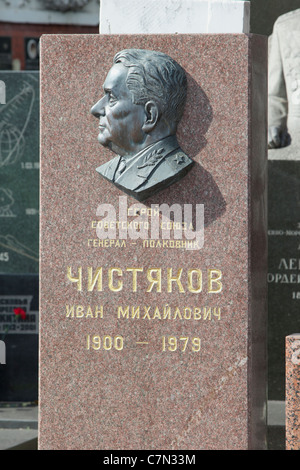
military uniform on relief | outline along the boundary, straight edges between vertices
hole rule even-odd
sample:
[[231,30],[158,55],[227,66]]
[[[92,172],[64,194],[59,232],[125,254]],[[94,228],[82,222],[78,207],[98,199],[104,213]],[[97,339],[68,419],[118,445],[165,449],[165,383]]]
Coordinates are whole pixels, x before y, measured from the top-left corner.
[[274,25],[272,36],[270,38],[269,61],[269,80],[268,103],[268,127],[280,128],[283,132],[287,130],[291,137],[291,145],[279,151],[285,153],[287,158],[300,159],[300,84],[300,9],[290,12],[279,17]]
[[142,200],[149,196],[154,194],[160,190],[175,182],[187,173],[194,161],[184,153],[180,147],[175,136],[169,136],[141,151],[132,158],[129,162],[123,163],[123,159],[119,156],[97,168],[97,172],[128,194],[133,195],[137,200]]

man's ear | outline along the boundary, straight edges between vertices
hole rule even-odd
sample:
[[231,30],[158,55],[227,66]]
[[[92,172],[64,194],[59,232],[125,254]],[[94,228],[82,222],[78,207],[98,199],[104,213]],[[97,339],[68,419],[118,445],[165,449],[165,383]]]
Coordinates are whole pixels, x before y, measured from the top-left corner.
[[154,101],[148,101],[145,105],[145,121],[142,127],[142,128],[145,133],[149,133],[153,130],[157,123],[159,119],[160,114],[159,109],[157,105]]

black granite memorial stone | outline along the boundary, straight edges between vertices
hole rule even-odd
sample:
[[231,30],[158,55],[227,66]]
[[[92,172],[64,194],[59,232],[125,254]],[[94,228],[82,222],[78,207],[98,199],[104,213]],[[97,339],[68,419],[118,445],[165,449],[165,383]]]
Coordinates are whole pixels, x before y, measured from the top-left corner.
[[12,68],[12,60],[11,41],[11,37],[2,36],[1,38],[0,36],[0,70],[11,70]]
[[38,376],[38,289],[39,283],[38,276],[39,260],[38,256],[39,234],[39,72],[0,72],[0,82],[5,85],[5,99],[1,100],[0,109],[0,340],[5,344],[6,363],[0,365],[0,402],[31,402],[37,400]]
[[6,104],[0,104],[0,226],[0,273],[38,273],[39,210],[39,72],[0,72],[0,80],[5,84],[6,94]]
[[[0,402],[33,402],[37,400],[38,396],[38,324],[39,296],[39,282],[37,274],[21,275],[6,275],[0,275],[0,340],[4,342],[6,351],[6,364],[0,364]],[[19,312],[24,312],[22,316]]]
[[268,340],[269,400],[285,400],[285,336],[300,331],[300,161],[292,160],[269,160],[268,187],[268,253],[269,257],[268,266]]
[[27,37],[29,38],[24,38],[25,56],[25,69],[28,70],[39,70],[39,38],[35,37]]

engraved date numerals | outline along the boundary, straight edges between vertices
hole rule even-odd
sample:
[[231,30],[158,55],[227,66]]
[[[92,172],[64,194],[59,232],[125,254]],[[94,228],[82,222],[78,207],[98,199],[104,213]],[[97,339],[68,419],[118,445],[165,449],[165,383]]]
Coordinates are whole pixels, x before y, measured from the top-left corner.
[[193,338],[182,336],[178,337],[174,336],[162,336],[162,351],[168,351],[173,352],[178,350],[182,352],[186,352],[186,351],[190,350],[194,352],[200,352],[201,348],[201,339],[198,337],[191,337]]
[[87,335],[86,340],[86,349],[89,350],[106,350],[104,351],[115,350],[119,351],[123,350],[124,345],[124,341],[122,336],[121,335],[117,335],[113,337],[109,335],[102,335],[104,336],[96,335]]

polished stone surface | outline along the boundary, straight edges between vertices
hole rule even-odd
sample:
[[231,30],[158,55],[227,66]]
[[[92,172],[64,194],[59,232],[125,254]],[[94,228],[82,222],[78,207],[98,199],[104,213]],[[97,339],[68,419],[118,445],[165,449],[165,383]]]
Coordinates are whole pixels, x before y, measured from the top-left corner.
[[[268,396],[270,400],[284,400],[285,396],[285,337],[294,332],[300,331],[300,321],[299,312],[300,302],[299,275],[300,271],[299,258],[300,237],[299,214],[300,186],[300,161],[276,160],[268,160],[268,167]],[[280,153],[285,149],[272,150]]]
[[286,337],[286,450],[300,450],[300,333],[295,333]]
[[0,223],[1,227],[0,238],[0,274],[38,273],[39,267],[39,134],[39,72],[8,72],[0,71],[0,79],[6,84],[6,104],[0,104]]
[[[39,279],[37,274],[22,274],[20,275],[6,274],[0,276],[0,339],[5,343],[6,353],[6,365],[0,365],[0,402],[9,402],[24,401],[28,402],[37,400],[38,396],[38,341],[39,319]],[[26,315],[25,319],[15,317],[14,308],[21,308],[25,311]]]
[[[44,449],[232,449],[266,448],[266,259],[267,255],[266,182],[267,163],[266,148],[266,101],[266,42],[264,38],[243,35],[73,36],[48,35],[42,38],[41,91],[42,95],[41,204],[41,256],[40,399],[39,448]],[[194,167],[183,179],[146,201],[133,216],[134,200],[106,181],[100,180],[95,168],[109,160],[112,154],[97,143],[98,124],[89,109],[103,93],[101,87],[117,50],[134,47],[160,50],[169,54],[183,66],[188,76],[188,96],[186,108],[178,132],[179,145],[195,162]],[[204,204],[204,245],[197,248],[184,231],[177,240],[172,232],[169,239],[156,238],[148,231],[145,238],[139,238],[158,206],[164,203],[188,210],[183,204],[192,204],[194,227],[200,213],[195,206]],[[109,222],[107,235],[112,238],[103,239],[103,217]],[[107,211],[121,218],[108,220]],[[170,223],[170,218],[159,219],[159,224]],[[117,224],[123,216],[126,227]]]

